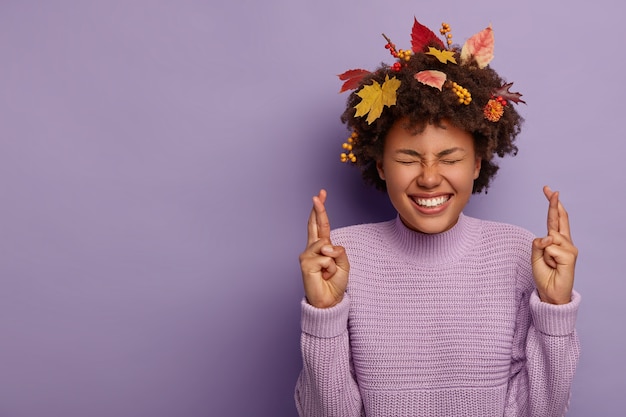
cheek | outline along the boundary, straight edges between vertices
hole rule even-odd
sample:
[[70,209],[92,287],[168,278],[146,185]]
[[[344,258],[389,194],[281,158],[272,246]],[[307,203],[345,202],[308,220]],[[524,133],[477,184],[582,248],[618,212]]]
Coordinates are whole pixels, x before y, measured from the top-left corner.
[[418,174],[413,170],[408,167],[394,167],[393,169],[389,169],[385,170],[386,182],[388,188],[399,189],[404,189],[410,184],[415,181],[416,177]]
[[472,166],[462,172],[456,173],[454,181],[461,188],[466,188],[472,190],[475,179],[478,177],[479,170]]
[[441,171],[442,176],[452,185],[458,190],[472,189],[474,181],[476,178],[476,174],[479,172],[474,164],[465,164],[462,166],[455,166],[454,168],[448,169]]

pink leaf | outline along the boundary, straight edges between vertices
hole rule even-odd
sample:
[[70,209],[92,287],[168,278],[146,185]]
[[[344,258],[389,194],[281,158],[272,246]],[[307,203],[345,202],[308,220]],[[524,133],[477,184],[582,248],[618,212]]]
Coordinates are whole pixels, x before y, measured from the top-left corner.
[[476,62],[479,68],[485,68],[494,57],[493,50],[494,52],[494,39],[492,27],[488,27],[474,35],[466,41],[462,48],[461,55],[461,64],[468,64],[473,58]]
[[443,85],[445,82],[447,77],[445,73],[435,70],[424,70],[426,71],[421,71],[415,74],[414,76],[416,80],[426,85],[442,90]]

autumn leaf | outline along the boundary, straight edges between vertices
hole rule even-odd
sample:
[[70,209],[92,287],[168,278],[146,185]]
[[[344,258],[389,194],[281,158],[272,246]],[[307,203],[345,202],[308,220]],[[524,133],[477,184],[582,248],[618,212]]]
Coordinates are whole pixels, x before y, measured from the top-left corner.
[[366,121],[370,124],[378,118],[382,113],[384,106],[391,106],[396,104],[397,90],[402,82],[394,77],[390,79],[386,74],[385,80],[381,86],[377,81],[373,81],[373,84],[365,86],[356,93],[362,99],[360,103],[355,106],[356,110],[355,118],[368,115]]
[[442,63],[446,64],[447,62],[451,62],[455,64],[457,63],[454,57],[454,53],[453,51],[445,50],[441,50],[431,47],[430,46],[428,52],[425,52],[425,54],[434,56]]
[[490,26],[480,32],[474,35],[466,41],[461,50],[461,64],[468,64],[473,58],[476,62],[479,68],[485,68],[494,57],[493,50],[494,52],[494,39],[492,27]]
[[509,90],[513,83],[512,82],[505,84],[497,89],[494,90],[493,95],[497,97],[498,95],[506,100],[511,101],[515,103],[522,103],[527,104],[521,98],[522,94],[518,92],[510,92]]
[[414,77],[416,80],[426,85],[442,90],[442,87],[445,82],[447,77],[445,73],[435,70],[424,70],[426,71],[421,71],[415,74]]
[[445,49],[443,42],[428,28],[418,22],[416,18],[414,18],[414,23],[411,36],[412,50],[415,53],[420,53],[424,51],[427,46],[434,42],[441,49]]
[[348,90],[352,90],[358,87],[365,76],[366,76],[372,73],[367,70],[361,69],[352,69],[338,75],[340,80],[345,81],[341,88],[340,93],[344,92]]

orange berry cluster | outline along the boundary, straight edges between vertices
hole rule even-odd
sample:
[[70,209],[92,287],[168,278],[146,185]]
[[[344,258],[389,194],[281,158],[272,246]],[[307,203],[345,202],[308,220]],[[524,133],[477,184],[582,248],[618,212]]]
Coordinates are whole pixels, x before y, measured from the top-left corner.
[[414,53],[410,50],[406,50],[400,49],[397,54],[397,58],[408,62],[413,54]]
[[484,108],[484,117],[488,120],[494,122],[498,122],[502,115],[504,111],[504,107],[507,105],[507,101],[500,96],[496,97],[492,97],[487,103]]
[[394,63],[390,68],[395,71],[400,71],[402,67],[402,62],[408,62],[413,54],[412,50],[402,50],[404,49],[396,50],[396,45],[390,41],[384,47],[388,49],[393,57],[398,59],[399,61]]
[[440,30],[440,34],[446,38],[447,45],[450,46],[452,45],[452,37],[450,25],[444,22]]
[[348,162],[356,163],[356,157],[353,153],[352,150],[358,135],[356,132],[353,132],[347,140],[347,141],[342,144],[342,148],[346,151],[340,154],[341,162]]
[[463,104],[468,105],[471,103],[472,99],[471,95],[468,90],[455,82],[451,82],[451,88],[453,92],[457,95],[459,104]]

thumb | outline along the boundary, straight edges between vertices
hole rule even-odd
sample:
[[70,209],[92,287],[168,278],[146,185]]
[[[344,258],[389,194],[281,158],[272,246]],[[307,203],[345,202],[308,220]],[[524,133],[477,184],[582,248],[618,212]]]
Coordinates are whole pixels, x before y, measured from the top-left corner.
[[335,254],[334,257],[337,267],[348,272],[350,267],[346,251],[345,251],[344,247],[340,246],[334,246],[333,250],[334,250]]
[[538,237],[533,240],[532,248],[533,256],[538,255],[540,256],[544,254],[543,253],[546,247],[550,244],[552,240],[550,236],[545,236],[547,237]]
[[534,264],[540,261],[543,257],[544,263],[552,268],[556,268],[556,262],[551,256],[547,254],[545,249],[553,243],[553,238],[550,236],[539,238],[534,238],[532,246],[532,263]]

